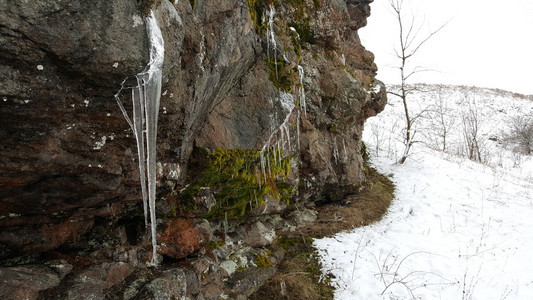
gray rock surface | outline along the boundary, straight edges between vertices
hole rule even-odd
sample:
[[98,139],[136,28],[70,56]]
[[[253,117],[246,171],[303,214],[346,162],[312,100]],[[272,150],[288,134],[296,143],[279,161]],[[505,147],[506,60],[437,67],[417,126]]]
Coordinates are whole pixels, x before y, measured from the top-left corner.
[[37,299],[38,292],[58,285],[60,282],[60,277],[54,271],[49,268],[41,266],[21,266],[19,267],[4,267],[0,268],[0,294],[2,298],[7,300],[14,299]]

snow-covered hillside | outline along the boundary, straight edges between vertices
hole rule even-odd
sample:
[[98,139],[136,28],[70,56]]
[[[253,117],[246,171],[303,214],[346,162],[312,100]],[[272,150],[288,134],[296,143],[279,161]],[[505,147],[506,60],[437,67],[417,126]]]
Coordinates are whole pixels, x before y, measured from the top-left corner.
[[[495,167],[501,167],[520,176],[532,177],[533,173],[521,174],[520,171],[532,170],[533,166],[531,157],[524,156],[517,145],[504,141],[505,136],[510,132],[512,120],[519,116],[531,117],[533,122],[533,95],[527,96],[500,90],[458,86],[430,85],[421,84],[408,87],[414,90],[409,96],[408,103],[413,124],[414,139],[416,143],[414,147],[419,149],[421,144],[433,149],[442,150],[453,156],[469,156],[469,142],[466,137],[472,139],[471,135],[475,133],[479,151],[480,159],[484,164]],[[405,119],[401,99],[389,94],[389,102],[384,112],[374,118],[370,118],[365,125],[364,140],[374,156],[385,156],[395,159],[399,159],[404,149],[402,141]],[[389,86],[390,91],[397,91],[398,86]]]
[[[533,101],[523,96],[501,91],[474,88],[419,85],[426,92],[415,92],[410,103],[414,115],[421,114],[415,126],[418,143],[413,146],[411,155],[403,166],[394,164],[403,150],[401,130],[403,126],[403,109],[398,98],[391,96],[384,112],[367,121],[364,138],[372,158],[372,163],[382,174],[390,174],[397,187],[395,200],[382,220],[374,224],[315,241],[322,260],[324,274],[330,273],[337,288],[335,299],[529,299],[533,293],[533,276],[530,271],[533,266],[533,158],[502,139],[510,129],[509,120],[520,115],[533,115]],[[465,139],[465,120],[466,116],[476,116],[482,163],[469,160]],[[444,153],[443,127],[448,128]]]

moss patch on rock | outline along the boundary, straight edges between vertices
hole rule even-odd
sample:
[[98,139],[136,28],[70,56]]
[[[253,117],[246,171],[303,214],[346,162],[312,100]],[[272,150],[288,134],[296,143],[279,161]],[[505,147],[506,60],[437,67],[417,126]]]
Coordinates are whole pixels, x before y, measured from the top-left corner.
[[268,78],[278,89],[287,93],[291,93],[297,77],[297,73],[292,66],[283,59],[279,60],[275,60],[271,58],[266,58],[265,61],[269,69],[269,74]]
[[265,0],[247,0],[248,5],[251,19],[252,19],[253,24],[257,34],[262,34],[266,31],[266,26],[263,21],[263,17],[264,7]]
[[244,216],[255,208],[264,204],[263,197],[268,194],[288,204],[289,200],[296,188],[292,185],[287,183],[286,179],[290,171],[290,157],[284,157],[281,149],[275,147],[265,150],[262,154],[259,150],[231,149],[218,148],[207,156],[207,164],[201,174],[201,178],[181,190],[179,195],[183,203],[190,203],[190,199],[203,187],[209,187],[214,193],[216,203],[204,217],[217,220],[224,219],[233,220]]
[[312,238],[300,236],[281,236],[273,243],[272,247],[274,252],[284,251],[286,258],[277,266],[278,272],[260,289],[248,298],[253,300],[266,299],[288,299],[325,300],[333,299],[333,294],[334,288],[331,286],[329,278],[323,278],[321,268],[316,249],[312,247]]

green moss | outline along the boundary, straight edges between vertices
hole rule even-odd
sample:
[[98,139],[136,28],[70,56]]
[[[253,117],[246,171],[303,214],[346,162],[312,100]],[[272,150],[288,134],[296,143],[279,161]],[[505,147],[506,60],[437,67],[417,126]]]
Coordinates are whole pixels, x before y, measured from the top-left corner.
[[207,163],[200,179],[184,188],[180,194],[180,201],[189,202],[185,198],[192,198],[197,194],[201,187],[210,187],[214,193],[216,203],[204,217],[211,219],[238,219],[258,206],[263,205],[263,197],[268,194],[287,203],[294,192],[295,187],[287,183],[286,179],[290,171],[290,157],[283,157],[282,151],[276,146],[265,151],[264,156],[265,168],[261,168],[261,154],[259,150],[227,149],[218,148],[208,155]]
[[223,241],[210,241],[207,245],[207,249],[212,250],[219,248],[225,244]]
[[259,267],[267,268],[272,266],[272,264],[268,258],[266,254],[256,253],[255,255],[254,253],[255,259],[255,264]]
[[243,265],[238,267],[237,266],[236,272],[243,271],[247,269],[247,266]]
[[247,0],[248,5],[251,19],[254,24],[254,28],[255,28],[257,34],[262,34],[265,32],[266,28],[266,24],[263,23],[263,18],[262,20],[263,15],[265,0]]
[[277,245],[279,246],[286,251],[287,251],[297,244],[302,242],[302,239],[299,237],[294,237],[280,236],[276,241]]
[[316,40],[314,32],[311,29],[309,22],[309,16],[304,19],[299,21],[292,21],[288,23],[289,26],[294,28],[298,34],[300,38],[301,41],[307,43],[312,44],[316,44]]
[[[280,294],[284,292],[284,299],[333,299],[334,288],[331,284],[330,276],[324,276],[316,249],[312,247],[313,238],[300,236],[279,236],[273,244],[274,249],[285,252],[283,261],[276,265],[278,271],[267,284],[262,287],[255,293],[248,298],[254,300],[263,299],[278,299]],[[283,281],[287,288],[283,289]]]
[[193,211],[197,209],[197,205],[196,202],[193,197],[194,196],[198,194],[200,190],[200,187],[196,186],[189,187],[191,188],[186,187],[186,188],[179,191],[179,201],[177,206],[177,210],[179,210],[179,212],[189,212]]
[[291,41],[293,45],[293,49],[292,49],[296,56],[298,61],[298,63],[299,65],[302,59],[302,47],[299,36],[293,32],[291,30]]
[[368,161],[369,157],[369,156],[366,145],[362,140],[361,142],[360,153],[364,161]]
[[284,0],[284,3],[286,3],[290,4],[295,7],[301,6],[305,5],[305,0]]
[[292,16],[292,20],[287,23],[288,26],[294,28],[298,34],[301,42],[304,43],[315,44],[316,42],[315,35],[311,29],[310,24],[310,17],[308,13],[307,8],[305,5],[305,1],[301,0],[286,0],[286,3],[289,3],[294,9]]
[[354,80],[358,80],[355,72],[352,68],[347,65],[342,65],[342,68],[348,72]]
[[289,63],[288,63],[283,59],[277,61],[271,58],[266,58],[265,61],[269,69],[269,79],[278,89],[286,92],[291,93],[295,81],[297,77],[297,73],[295,73],[293,68],[291,68]]

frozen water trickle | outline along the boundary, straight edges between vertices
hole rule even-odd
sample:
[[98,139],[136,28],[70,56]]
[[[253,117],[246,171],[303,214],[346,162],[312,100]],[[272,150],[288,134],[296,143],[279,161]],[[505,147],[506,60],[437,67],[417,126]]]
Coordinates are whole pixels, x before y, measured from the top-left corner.
[[278,153],[273,153],[275,158],[277,154],[280,164],[282,159],[282,154],[287,150],[291,150],[290,124],[289,123],[290,117],[295,107],[295,103],[294,98],[290,93],[280,92],[279,96],[279,100],[285,114],[283,122],[274,129],[266,143],[263,146],[260,152],[261,171],[265,179],[266,177],[267,170],[270,175],[270,160],[268,154],[271,146],[278,145]]
[[140,178],[143,200],[143,205],[145,217],[145,224],[148,228],[148,214],[150,217],[150,225],[153,251],[151,265],[157,265],[156,219],[155,211],[156,189],[156,148],[158,115],[160,102],[161,89],[162,69],[164,58],[164,42],[161,31],[159,27],[152,11],[150,16],[145,18],[146,29],[150,44],[150,60],[145,70],[135,76],[137,85],[132,88],[133,116],[133,122],[129,117],[125,109],[120,100],[120,92],[125,89],[124,85],[127,79],[123,81],[121,89],[115,96],[118,104],[126,120],[132,129],[136,138],[137,144],[139,162]]
[[345,162],[346,160],[347,162],[348,156],[346,148],[346,145],[344,137],[343,139],[343,143],[344,157],[343,157]]
[[338,164],[339,156],[339,152],[337,144],[337,142],[335,139],[333,142],[334,145],[333,154],[335,162],[335,164]]
[[272,56],[274,60],[274,64],[276,73],[276,77],[278,76],[277,63],[277,45],[275,37],[274,28],[274,21],[275,9],[273,4],[272,3],[269,5],[269,9],[267,12],[267,17],[268,17],[266,34],[267,38],[267,57],[271,57],[271,53],[272,51]]
[[274,20],[275,10],[273,5],[272,2],[269,6],[269,10],[267,12],[268,19],[267,24],[267,29],[266,33],[267,37],[267,51],[270,51],[270,46],[274,47],[273,48],[274,53],[275,55],[276,47],[276,43],[274,29]]
[[301,148],[300,143],[300,122],[301,112],[302,111],[298,110],[297,115],[297,125],[296,123],[297,129],[297,140],[298,150],[302,149]]
[[300,65],[298,65],[299,79],[299,94],[300,106],[303,110],[305,118],[306,116],[306,100],[305,91],[303,83],[305,74],[304,71],[303,67]]

